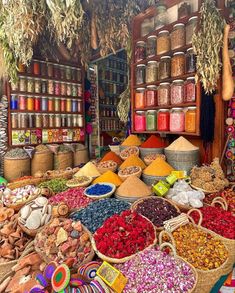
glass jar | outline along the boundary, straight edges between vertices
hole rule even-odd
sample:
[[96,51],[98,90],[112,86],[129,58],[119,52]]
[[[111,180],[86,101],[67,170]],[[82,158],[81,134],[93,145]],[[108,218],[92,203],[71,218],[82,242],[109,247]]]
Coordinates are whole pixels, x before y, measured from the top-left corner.
[[55,97],[54,104],[54,108],[55,112],[59,112],[60,110],[60,99],[56,98]]
[[49,98],[45,97],[40,98],[42,99],[41,102],[41,110],[44,111],[48,111],[48,99]]
[[34,98],[32,96],[28,96],[27,99],[27,110],[29,111],[33,111],[34,109]]
[[83,127],[83,116],[79,114],[77,119],[77,123],[78,127]]
[[54,94],[54,81],[52,80],[48,80],[47,83],[47,90],[48,94]]
[[77,85],[76,84],[72,84],[72,96],[75,97],[77,96]]
[[145,131],[146,129],[146,121],[145,112],[143,111],[136,111],[134,120],[135,130],[136,131]]
[[159,75],[158,73],[159,80],[161,80],[166,79],[170,77],[171,69],[170,70],[171,66],[171,60],[170,56],[165,56],[161,57],[159,65]]
[[27,85],[26,78],[21,77],[19,83],[19,88],[21,92],[26,92],[27,90]]
[[146,53],[146,57],[149,57],[147,58],[155,56],[156,54],[157,37],[154,35],[152,35],[148,37],[147,40]]
[[60,65],[54,65],[54,78],[59,79],[61,78],[60,73]]
[[41,109],[41,98],[39,97],[35,97],[34,100],[34,110],[36,111],[40,111]]
[[157,106],[157,87],[153,85],[149,85],[151,86],[147,86],[145,101],[146,101],[146,107],[153,107]]
[[185,18],[183,17],[188,17],[191,13],[191,6],[189,2],[190,1],[183,1],[178,8],[178,19]]
[[49,127],[55,127],[55,115],[53,114],[49,114]]
[[42,114],[36,114],[35,117],[35,127],[38,128],[42,128]]
[[47,92],[47,81],[45,80],[41,80],[41,92],[44,94],[48,93]]
[[82,97],[83,92],[82,89],[82,85],[80,84],[77,85],[78,97]]
[[72,127],[72,115],[67,115],[67,124],[66,122],[67,127]]
[[188,78],[187,78],[185,83],[184,86],[184,99],[185,103],[191,103],[196,101],[196,90],[195,79],[194,77],[190,77]]
[[66,127],[66,116],[67,115],[63,114],[61,116],[61,127]]
[[32,93],[34,92],[34,80],[32,78],[28,78],[27,81],[27,92]]
[[141,84],[145,83],[145,76],[146,66],[143,64],[139,64],[138,66],[137,64],[136,71],[136,84]]
[[71,96],[72,94],[72,85],[71,84],[67,84],[66,91],[67,96]]
[[187,51],[185,59],[186,59],[185,62],[185,73],[192,73],[196,71],[196,57],[194,53],[193,48],[189,48],[188,50],[187,48]]
[[135,108],[138,109],[143,109],[145,106],[145,88],[137,88],[135,94]]
[[43,127],[42,125],[43,128],[49,127],[49,115],[47,114],[43,114],[42,117],[42,123]]
[[18,128],[18,114],[16,113],[11,113],[11,125],[12,129]]
[[81,82],[82,78],[82,73],[80,68],[78,68],[77,71],[77,81],[80,82]]
[[160,84],[157,91],[158,101],[158,106],[168,106],[170,103],[170,83],[166,82],[164,83],[160,83]]
[[72,112],[77,112],[77,107],[78,109],[77,103],[79,102],[75,99],[73,99],[72,102]]
[[169,131],[169,126],[170,114],[168,109],[160,109],[158,113],[157,120],[158,131]]
[[19,110],[26,110],[27,108],[27,100],[26,96],[22,95],[20,95],[19,98]]
[[185,128],[185,115],[183,109],[179,108],[172,108],[172,110],[170,114],[170,131],[173,132],[184,132]]
[[40,65],[42,66],[40,66],[41,70],[41,76],[46,76],[47,74],[47,66],[46,62],[44,62],[42,61]]
[[186,25],[186,45],[188,45],[192,43],[192,36],[194,32],[197,25],[197,23],[198,17],[196,16],[192,16],[194,17],[191,17]]
[[38,61],[33,61],[33,71],[34,75],[40,75],[40,62]]
[[35,93],[41,93],[41,80],[40,79],[36,79],[35,82]]
[[157,81],[158,77],[158,65],[157,61],[150,61],[147,63],[146,72],[146,83],[153,83]]
[[77,79],[77,69],[76,68],[72,68],[72,81],[76,81]]
[[19,128],[28,128],[28,114],[24,113],[20,113],[22,114],[18,115],[19,119],[18,125],[19,123]]
[[62,82],[61,85],[61,95],[64,95],[65,97],[66,93],[66,83]]
[[23,63],[19,62],[18,65],[18,69],[19,73],[25,73],[26,71],[26,67]]
[[146,117],[146,130],[153,131],[155,131],[157,127],[156,122],[157,122],[156,115],[156,110],[149,110],[148,112],[147,110]]
[[55,95],[59,96],[61,93],[61,86],[60,82],[56,82],[55,81],[54,88]]
[[177,52],[175,53],[174,53],[172,58],[171,61],[171,77],[178,77],[176,76],[184,75],[185,71],[185,57],[183,52]]
[[73,127],[77,127],[78,125],[78,117],[75,115],[73,115],[72,120],[72,125]]
[[185,115],[185,131],[191,133],[195,133],[196,131],[196,107],[188,107],[188,110]]
[[65,69],[65,76],[67,80],[71,80],[71,76],[72,72],[71,71],[71,67],[66,66]]
[[141,24],[141,37],[143,37],[150,33],[151,29],[151,22],[149,18],[146,18],[146,20],[145,18]]
[[66,102],[66,110],[67,112],[71,112],[72,110],[72,100],[71,99],[67,99]]
[[17,95],[11,95],[10,106],[11,110],[17,110],[18,108],[18,99]]
[[29,115],[28,113],[28,124],[29,128],[34,128],[35,126],[35,114],[30,113]]
[[159,32],[157,39],[157,55],[160,55],[166,53],[170,51],[170,38],[169,31],[165,30],[163,30]]
[[60,76],[63,81],[65,78],[65,67],[62,65],[60,65]]
[[54,98],[49,98],[48,101],[48,110],[49,112],[53,112],[54,110]]
[[184,81],[182,80],[174,80],[171,85],[171,103],[172,105],[181,104],[184,102]]
[[53,77],[53,70],[54,72],[53,64],[52,63],[48,63],[47,66],[47,73],[48,77]]
[[13,91],[17,91],[19,88],[19,83],[17,82],[15,83],[11,82],[11,90]]
[[160,4],[156,6],[156,10],[155,23],[155,30],[157,30],[168,23],[168,18],[167,9],[166,5]]
[[82,101],[78,101],[77,106],[77,112],[82,112]]
[[59,128],[60,126],[61,128],[61,116],[58,114],[56,114],[55,117],[55,127]]
[[170,40],[171,38],[171,50],[174,50],[179,48],[185,46],[185,25],[182,23],[178,23],[173,26],[173,31],[172,29]]
[[135,52],[135,62],[138,62],[144,59],[145,59],[146,53],[146,43],[144,41],[140,41],[136,43]]
[[61,98],[63,99],[60,100],[60,106],[61,112],[66,112],[66,99]]

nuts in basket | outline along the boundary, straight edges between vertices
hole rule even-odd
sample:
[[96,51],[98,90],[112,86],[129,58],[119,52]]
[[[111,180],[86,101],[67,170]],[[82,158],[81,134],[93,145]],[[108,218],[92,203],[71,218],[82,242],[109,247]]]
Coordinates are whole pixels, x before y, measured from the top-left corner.
[[138,147],[134,146],[129,146],[131,147],[125,148],[125,149],[121,151],[120,156],[123,160],[126,160],[129,156],[133,155],[137,155],[137,156],[139,155],[139,151]]

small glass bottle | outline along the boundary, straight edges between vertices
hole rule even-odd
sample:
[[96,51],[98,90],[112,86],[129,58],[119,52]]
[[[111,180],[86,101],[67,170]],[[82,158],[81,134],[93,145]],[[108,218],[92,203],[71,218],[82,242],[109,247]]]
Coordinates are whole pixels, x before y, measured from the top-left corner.
[[193,48],[189,48],[188,50],[187,48],[187,51],[185,59],[186,59],[185,62],[185,73],[194,73],[196,70],[196,57],[194,53]]
[[19,98],[19,110],[26,110],[27,108],[27,100],[26,96],[22,95],[20,95]]
[[27,99],[27,110],[29,111],[33,111],[34,109],[34,98],[32,96],[28,96]]
[[78,83],[77,88],[78,97],[82,97],[83,91],[82,90],[82,86],[83,85],[79,84]]
[[136,71],[136,84],[141,84],[145,83],[145,72],[146,66],[143,64],[139,64],[138,66],[137,64]]
[[45,128],[49,127],[49,115],[47,114],[43,114],[42,117],[42,124],[43,126],[41,127]]
[[173,132],[184,132],[185,128],[185,115],[183,109],[179,108],[172,108],[172,110],[170,114],[170,131]]
[[72,94],[72,85],[71,84],[67,84],[66,92],[67,96],[71,96]]
[[135,62],[138,62],[145,59],[146,53],[146,43],[144,41],[140,41],[136,43],[135,52]]
[[67,66],[65,68],[65,72],[66,78],[67,80],[71,80],[71,76],[72,72],[71,71],[71,67]]
[[49,98],[48,101],[48,111],[50,112],[54,112],[54,98]]
[[38,61],[33,61],[33,71],[34,75],[40,75],[40,62]]
[[21,92],[26,92],[27,90],[27,82],[26,78],[21,77],[19,83],[19,88]]
[[174,53],[172,58],[171,61],[171,77],[175,77],[186,74],[185,73],[185,57],[184,52],[178,52]]
[[41,104],[41,110],[44,111],[48,111],[48,99],[49,98],[45,97],[40,98],[42,99]]
[[67,91],[66,90],[66,84],[67,83],[63,82],[61,84],[61,95],[65,96]]
[[29,113],[28,116],[28,124],[29,128],[35,128],[35,114],[33,113]]
[[52,67],[54,67],[52,63],[48,63],[47,66],[47,73],[48,77],[52,77],[51,78],[53,77],[54,68]]
[[60,114],[56,114],[55,117],[55,127],[59,128],[60,126],[61,128],[61,118]]
[[66,112],[66,99],[62,98],[61,98],[60,102],[60,106],[61,112]]
[[161,57],[159,65],[159,79],[161,80],[165,79],[170,78],[171,70],[171,57],[169,56],[165,56]]
[[60,99],[59,98],[55,98],[54,103],[54,111],[56,112],[60,112],[61,106],[60,108],[61,104],[60,103]]
[[146,54],[147,58],[148,58],[152,57],[156,55],[156,51],[157,37],[154,35],[152,35],[147,38],[147,43]]
[[61,86],[60,82],[57,81],[56,83],[55,81],[54,88],[55,95],[59,96],[60,94],[61,96]]
[[67,123],[66,124],[67,119],[66,118],[66,114],[62,114],[61,117],[61,127],[66,127]]
[[72,115],[67,115],[67,124],[66,122],[67,126],[68,127],[72,127]]
[[49,125],[50,129],[51,127],[55,127],[55,115],[53,114],[49,114]]
[[157,39],[157,55],[160,55],[166,53],[170,51],[170,38],[169,31],[165,30],[163,30],[159,32]]
[[47,81],[45,80],[41,80],[41,92],[44,94],[48,93],[47,92]]
[[67,112],[71,112],[72,110],[72,100],[71,99],[67,99],[66,102],[66,110]]
[[151,86],[147,86],[146,94],[145,98],[146,102],[146,107],[156,107],[157,105],[157,87],[154,85],[149,85]]
[[83,116],[79,114],[78,116],[77,123],[78,127],[83,127]]
[[157,81],[158,77],[158,65],[157,61],[150,61],[147,63],[146,72],[146,83],[153,83]]
[[54,94],[54,81],[52,80],[48,80],[47,83],[47,90],[48,94]]
[[42,128],[42,114],[36,114],[35,117],[35,127],[38,128]]
[[159,29],[168,23],[168,19],[167,6],[161,3],[160,3],[158,4],[157,4],[156,8],[155,25],[155,30],[157,30]]
[[41,98],[39,97],[35,97],[34,100],[34,107],[35,111],[40,111],[41,109]]
[[171,50],[174,50],[182,47],[185,46],[185,25],[182,23],[178,23],[173,26],[173,29],[171,33]]
[[18,128],[18,114],[16,113],[11,113],[11,123],[12,129]]
[[11,95],[10,106],[11,110],[17,110],[18,108],[18,99],[17,95]]
[[72,96],[75,97],[77,96],[77,84],[72,84]]
[[35,79],[35,93],[41,93],[41,88],[42,90],[41,85],[41,80],[39,79]]
[[34,80],[32,78],[28,78],[27,81],[27,92],[29,93],[33,93],[34,91]]

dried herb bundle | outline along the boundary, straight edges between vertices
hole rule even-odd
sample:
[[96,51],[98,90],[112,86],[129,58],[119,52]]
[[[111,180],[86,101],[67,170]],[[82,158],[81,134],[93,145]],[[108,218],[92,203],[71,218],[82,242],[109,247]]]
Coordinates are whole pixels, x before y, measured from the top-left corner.
[[211,93],[215,90],[221,69],[222,65],[219,53],[222,47],[223,43],[223,33],[224,21],[215,5],[214,0],[205,0],[202,5],[200,11],[201,15],[200,19],[199,30],[193,34],[192,43],[194,51],[197,57],[197,73],[198,77],[202,83],[204,89],[206,93]]

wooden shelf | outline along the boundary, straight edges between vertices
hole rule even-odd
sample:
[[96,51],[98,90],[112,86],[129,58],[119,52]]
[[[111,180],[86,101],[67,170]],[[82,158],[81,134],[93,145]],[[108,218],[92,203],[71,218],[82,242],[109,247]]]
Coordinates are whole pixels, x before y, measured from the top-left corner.
[[20,77],[28,77],[34,79],[51,80],[57,82],[61,82],[65,83],[70,84],[82,85],[82,82],[81,81],[77,81],[64,79],[51,77],[40,75],[35,75],[28,73],[23,73],[19,72],[18,75]]
[[161,106],[150,107],[146,107],[142,109],[134,108],[134,111],[143,111],[150,110],[165,109],[179,108],[183,108],[192,107],[197,105],[196,102],[194,103],[184,103],[175,105]]
[[28,127],[24,128],[12,128],[12,131],[23,130],[36,130],[40,129],[43,130],[58,129],[82,129],[85,127],[37,127],[31,128]]
[[179,135],[185,135],[196,136],[200,136],[200,134],[199,133],[195,133],[181,132],[175,132],[165,131],[167,132],[161,131],[150,131],[146,130],[148,131],[132,131],[132,133],[139,133],[154,134],[164,134]]
[[100,119],[105,120],[121,120],[117,117],[99,117]]
[[[84,140],[76,140],[74,141],[70,141],[50,142],[44,143],[46,142],[42,142],[42,144],[48,144],[46,145],[51,144],[59,144],[68,143],[72,143],[76,142],[77,143],[84,142]],[[12,147],[16,147],[29,146],[36,146],[39,144],[15,144],[13,145],[12,146]]]
[[33,93],[18,91],[11,91],[11,94],[20,95],[30,96],[37,97],[48,97],[59,98],[72,99],[83,100],[82,97],[63,95],[48,94],[38,93]]
[[38,113],[53,114],[75,114],[73,115],[83,114],[83,112],[70,112],[54,111],[46,111],[36,110],[38,111],[34,110],[10,110],[11,113],[34,113],[36,115]]

